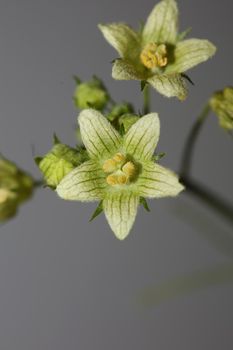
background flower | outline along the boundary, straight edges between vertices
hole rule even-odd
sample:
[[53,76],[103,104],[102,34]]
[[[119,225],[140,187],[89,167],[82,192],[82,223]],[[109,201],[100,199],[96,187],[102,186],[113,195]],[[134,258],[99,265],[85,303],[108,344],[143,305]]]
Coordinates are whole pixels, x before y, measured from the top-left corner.
[[187,90],[184,72],[205,61],[215,54],[216,49],[214,45],[207,40],[193,39],[183,40],[185,34],[178,35],[178,9],[175,0],[163,0],[157,4],[149,15],[144,27],[140,32],[136,32],[127,25],[123,23],[115,23],[99,26],[105,38],[117,51],[121,58],[114,61],[113,65],[112,74],[113,78],[121,80],[139,80],[148,82],[152,87],[165,96],[170,97],[177,96],[180,100],[184,100],[187,96]]

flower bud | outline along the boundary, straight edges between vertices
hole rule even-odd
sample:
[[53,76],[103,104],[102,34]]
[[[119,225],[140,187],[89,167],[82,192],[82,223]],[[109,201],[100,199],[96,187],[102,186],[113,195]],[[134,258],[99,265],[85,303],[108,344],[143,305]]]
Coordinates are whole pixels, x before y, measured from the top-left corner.
[[129,103],[121,103],[123,104],[118,104],[113,107],[111,111],[108,115],[107,118],[111,121],[113,121],[123,115],[123,114],[132,113],[134,112],[133,106]]
[[135,124],[140,118],[139,116],[131,114],[124,114],[119,118],[119,122],[120,128],[123,124],[124,130],[126,133],[134,123]]
[[74,149],[66,145],[61,143],[57,139],[52,149],[43,157],[39,157],[35,158],[35,161],[43,175],[47,185],[52,188],[56,188],[57,186],[66,175],[76,167],[88,158],[86,151],[82,150]]
[[34,182],[32,178],[27,174],[21,170],[13,163],[6,159],[1,156],[0,159],[0,221],[7,220],[15,215],[20,204],[31,197],[33,190],[34,186]]
[[91,81],[85,82],[78,84],[77,85],[74,94],[73,98],[75,106],[80,109],[84,109],[90,107],[99,110],[103,110],[106,106],[109,100],[109,96],[103,84],[99,79],[95,78],[94,77]]
[[218,117],[220,126],[224,129],[228,131],[232,130],[233,128],[233,87],[227,87],[221,91],[216,92],[212,97],[209,102],[210,106],[213,111],[217,116]]

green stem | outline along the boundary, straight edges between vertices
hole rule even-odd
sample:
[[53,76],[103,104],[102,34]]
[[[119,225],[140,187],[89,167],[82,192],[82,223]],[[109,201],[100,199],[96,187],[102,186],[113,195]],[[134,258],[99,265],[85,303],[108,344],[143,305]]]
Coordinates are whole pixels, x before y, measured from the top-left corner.
[[181,181],[184,185],[189,193],[198,199],[199,199],[230,222],[233,223],[233,206],[222,198],[217,195],[200,184],[194,181],[190,177],[192,159],[197,138],[206,119],[210,111],[209,105],[207,104],[198,118],[194,124],[190,132],[186,142],[181,163],[181,172],[180,170],[181,177]]
[[44,185],[44,181],[42,180],[35,180],[34,183],[34,188],[36,189],[43,186]]
[[181,177],[181,181],[184,185],[189,193],[206,204],[215,211],[219,213],[220,214],[232,224],[233,224],[233,206],[222,198],[217,195],[200,184],[194,181],[187,177]]
[[192,156],[193,158],[194,149],[197,138],[202,127],[210,111],[210,108],[208,104],[207,104],[198,118],[195,122],[189,134],[185,145],[181,163],[181,176],[186,178],[189,174],[191,170]]
[[143,90],[143,115],[148,114],[150,111],[150,87],[146,84]]

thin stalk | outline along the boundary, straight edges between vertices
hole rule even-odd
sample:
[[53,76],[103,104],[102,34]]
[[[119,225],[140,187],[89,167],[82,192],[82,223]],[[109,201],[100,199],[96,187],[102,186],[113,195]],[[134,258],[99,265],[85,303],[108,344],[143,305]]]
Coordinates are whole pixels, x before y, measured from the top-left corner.
[[143,90],[143,115],[148,114],[150,111],[150,87],[146,84]]
[[233,206],[222,198],[218,196],[218,195],[207,189],[203,186],[187,177],[181,177],[181,181],[184,185],[189,193],[206,204],[215,211],[220,214],[232,224],[233,224]]
[[194,150],[197,138],[204,123],[210,111],[210,108],[208,104],[207,104],[198,118],[195,122],[189,134],[185,145],[181,163],[181,176],[183,177],[187,177],[191,171],[191,167]]
[[42,180],[35,180],[34,183],[34,188],[36,189],[42,187],[44,185],[44,181]]

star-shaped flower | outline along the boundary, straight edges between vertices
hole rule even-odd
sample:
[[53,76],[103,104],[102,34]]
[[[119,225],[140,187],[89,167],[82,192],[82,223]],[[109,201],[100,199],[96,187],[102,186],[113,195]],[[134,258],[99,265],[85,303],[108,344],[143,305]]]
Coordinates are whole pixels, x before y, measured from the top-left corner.
[[115,23],[99,26],[105,38],[117,51],[121,58],[114,61],[112,73],[113,78],[120,80],[140,80],[148,83],[159,92],[165,96],[170,97],[176,96],[181,100],[185,99],[187,95],[187,91],[184,72],[213,56],[216,50],[215,46],[207,40],[192,39],[182,40],[185,35],[178,35],[178,8],[175,0],[161,0],[154,8],[150,14],[141,32],[136,32],[124,23]]
[[153,154],[159,138],[160,126],[158,115],[156,113],[152,113],[140,118],[128,131],[124,136],[121,136],[103,115],[98,111],[91,109],[86,109],[80,113],[79,120],[81,134],[83,142],[89,155],[90,159],[70,172],[69,174],[65,176],[56,189],[59,196],[67,200],[94,201],[101,200],[105,214],[110,226],[117,237],[122,240],[127,236],[134,222],[139,204],[140,197],[157,198],[172,196],[176,196],[179,192],[183,190],[183,186],[179,183],[177,176],[172,172],[153,161]]

